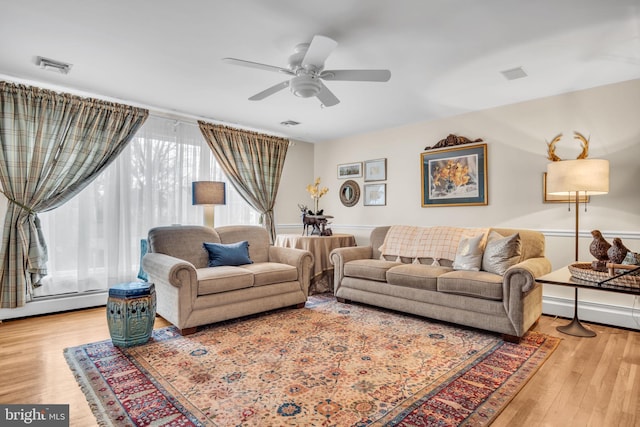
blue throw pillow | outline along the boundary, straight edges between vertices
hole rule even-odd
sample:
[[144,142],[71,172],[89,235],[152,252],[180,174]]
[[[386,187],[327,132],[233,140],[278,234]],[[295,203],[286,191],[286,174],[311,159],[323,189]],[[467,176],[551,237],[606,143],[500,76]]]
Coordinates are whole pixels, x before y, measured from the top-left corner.
[[225,266],[236,266],[254,263],[249,257],[249,246],[248,241],[242,241],[230,244],[208,243],[203,243],[204,247],[207,250],[209,257],[208,267]]

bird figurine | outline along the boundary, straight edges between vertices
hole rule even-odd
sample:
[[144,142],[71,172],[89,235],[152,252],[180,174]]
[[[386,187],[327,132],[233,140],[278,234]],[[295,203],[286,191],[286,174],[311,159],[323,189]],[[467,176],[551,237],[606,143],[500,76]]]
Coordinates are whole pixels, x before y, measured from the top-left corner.
[[616,264],[620,264],[625,258],[629,249],[623,244],[621,239],[616,237],[612,240],[612,245],[607,252],[610,262]]
[[611,244],[604,238],[599,230],[592,230],[591,233],[594,239],[591,243],[589,248],[590,252],[597,260],[602,261],[606,261],[609,259],[608,255],[608,251],[611,246]]

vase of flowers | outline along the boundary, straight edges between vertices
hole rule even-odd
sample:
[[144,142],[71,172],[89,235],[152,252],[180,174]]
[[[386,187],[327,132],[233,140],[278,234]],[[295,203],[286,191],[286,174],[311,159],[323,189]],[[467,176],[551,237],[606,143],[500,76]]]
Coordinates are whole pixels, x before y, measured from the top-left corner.
[[314,215],[318,215],[319,209],[318,204],[319,206],[319,199],[329,191],[327,187],[320,188],[320,177],[315,179],[314,184],[307,185],[306,190],[314,201]]

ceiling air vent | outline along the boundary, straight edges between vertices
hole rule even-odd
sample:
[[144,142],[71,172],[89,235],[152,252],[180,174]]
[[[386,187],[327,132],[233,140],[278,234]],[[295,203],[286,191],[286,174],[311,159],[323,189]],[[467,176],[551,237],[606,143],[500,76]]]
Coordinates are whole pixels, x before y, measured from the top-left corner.
[[288,120],[280,123],[282,125],[287,127],[296,126],[300,124],[301,123],[292,120]]
[[63,62],[50,59],[38,56],[36,60],[36,65],[45,70],[58,72],[62,74],[68,74],[72,66],[72,64],[65,63]]
[[526,72],[521,68],[523,67],[519,67],[515,68],[502,71],[501,72],[506,79],[509,80],[514,80],[526,77],[528,76]]

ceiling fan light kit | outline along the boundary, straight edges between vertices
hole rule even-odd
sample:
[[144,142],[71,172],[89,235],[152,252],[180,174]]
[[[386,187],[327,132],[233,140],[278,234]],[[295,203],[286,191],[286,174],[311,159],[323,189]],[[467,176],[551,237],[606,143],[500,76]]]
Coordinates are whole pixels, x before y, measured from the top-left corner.
[[293,94],[299,97],[306,98],[318,95],[322,87],[321,83],[316,77],[302,74],[292,78],[290,84],[290,89]]
[[222,58],[226,63],[276,72],[292,76],[289,80],[277,84],[249,98],[249,100],[256,101],[261,100],[288,87],[294,95],[302,98],[317,97],[325,108],[340,103],[338,98],[323,84],[322,80],[343,81],[355,81],[386,82],[391,78],[390,70],[324,70],[324,62],[337,45],[336,41],[324,36],[316,35],[310,43],[300,43],[294,49],[294,53],[288,58],[289,66],[285,68],[232,58]]

